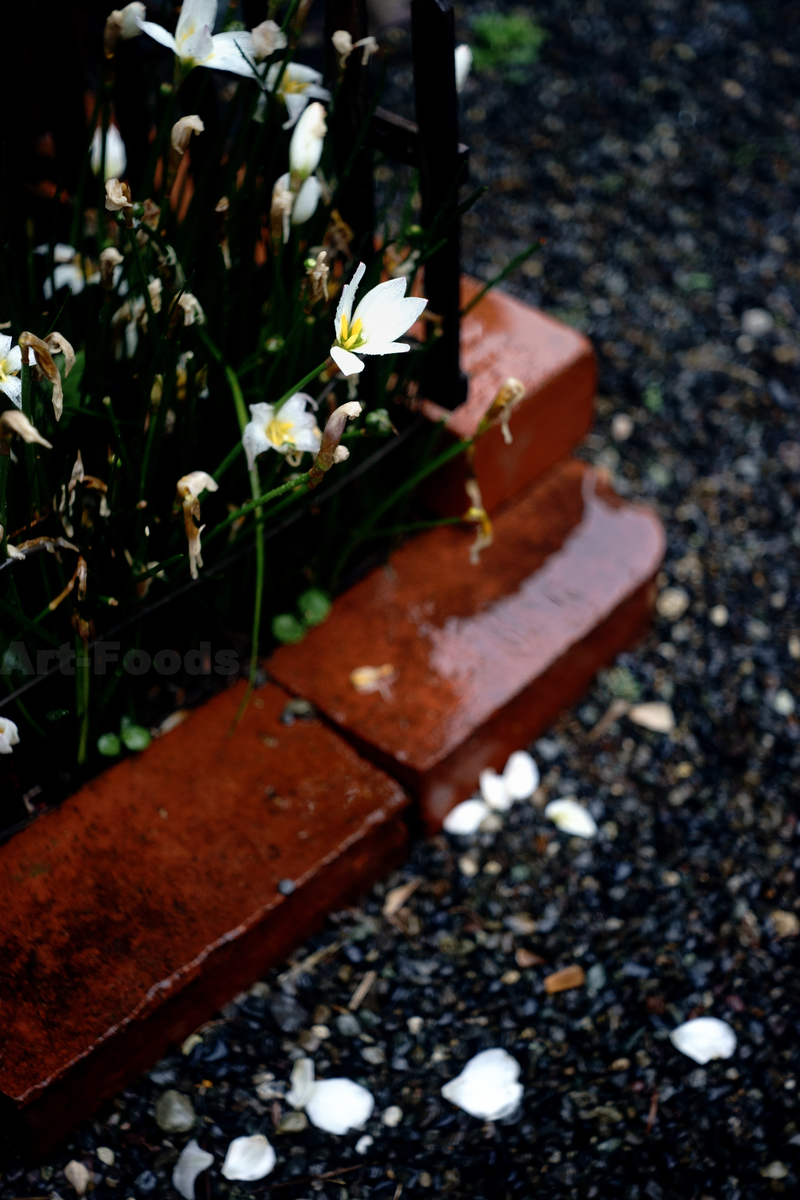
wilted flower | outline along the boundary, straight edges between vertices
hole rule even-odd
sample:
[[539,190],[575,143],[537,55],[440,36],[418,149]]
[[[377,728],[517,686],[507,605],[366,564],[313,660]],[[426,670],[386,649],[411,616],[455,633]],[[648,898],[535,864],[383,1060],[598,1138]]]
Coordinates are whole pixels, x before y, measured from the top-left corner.
[[304,1108],[312,1124],[325,1131],[342,1136],[352,1129],[362,1127],[372,1114],[374,1107],[374,1098],[368,1090],[350,1079],[340,1077],[314,1081],[314,1063],[310,1058],[297,1059],[292,1072],[292,1087],[286,1097],[287,1101],[296,1108]]
[[174,36],[160,25],[139,19],[139,27],[160,44],[172,50],[185,70],[190,70],[197,65],[253,77],[257,75],[250,61],[255,57],[251,33],[243,31],[233,31],[212,35],[218,8],[216,0],[184,0]]
[[380,693],[384,700],[389,701],[393,698],[392,685],[398,677],[398,672],[392,664],[384,664],[378,667],[366,666],[359,667],[350,672],[349,677],[351,684],[358,693],[364,695]]
[[278,178],[273,187],[270,214],[272,238],[276,241],[283,239],[284,243],[288,242],[290,233],[291,214],[295,199],[295,195],[290,186],[290,176],[288,172]]
[[203,566],[201,551],[201,534],[206,526],[200,524],[201,512],[198,494],[204,490],[214,492],[218,490],[217,482],[205,471],[194,471],[180,478],[177,483],[177,495],[182,504],[184,523],[188,546],[190,573],[193,579],[198,579],[198,568]]
[[293,183],[304,181],[319,165],[323,149],[324,139],[327,129],[325,108],[320,102],[309,104],[298,120],[290,141],[289,154],[290,171]]
[[287,45],[287,38],[275,21],[271,20],[265,20],[251,30],[251,34],[253,53],[254,57],[260,61],[278,50],[284,49]]
[[[68,286],[72,294],[79,294],[84,288],[86,284],[98,282],[100,277],[96,272],[88,273],[85,262],[73,246],[62,243],[56,243],[53,248],[53,268],[52,275],[45,278],[43,285],[43,295],[46,300],[51,299],[53,293]],[[35,248],[34,253],[43,256],[49,256],[49,245],[43,244]]]
[[172,1179],[172,1185],[185,1200],[195,1200],[195,1181],[200,1174],[213,1164],[214,1158],[212,1154],[200,1148],[195,1138],[191,1139],[183,1149],[173,1170]]
[[379,48],[376,38],[370,35],[353,42],[351,34],[345,30],[338,30],[333,33],[331,40],[338,55],[340,68],[344,67],[349,57],[356,48],[362,48],[362,54],[361,65],[366,67],[372,55],[378,52]]
[[405,297],[407,283],[406,279],[393,279],[380,284],[365,295],[352,315],[353,303],[358,286],[366,270],[365,263],[360,263],[351,282],[343,287],[335,318],[335,340],[331,349],[331,356],[345,376],[360,373],[365,366],[356,354],[379,355],[407,352],[410,348],[407,344],[395,342],[395,338],[406,332],[417,319],[427,305],[427,299]]
[[0,333],[0,389],[17,407],[21,407],[21,381],[19,377],[22,361],[20,345],[12,346],[12,338],[8,335]]
[[43,340],[28,332],[22,332],[19,339],[23,362],[27,362],[31,350],[35,351],[35,360],[32,366],[53,384],[53,392],[52,397],[55,419],[60,420],[63,410],[63,392],[61,374],[53,359],[52,354],[61,353],[65,356],[65,378],[77,361],[73,348],[66,338],[58,332],[51,333]]
[[330,273],[330,268],[327,263],[327,253],[324,249],[317,254],[316,259],[311,258],[306,260],[305,265],[308,278],[308,293],[312,304],[324,296],[326,302],[328,298],[328,281]]
[[510,431],[509,423],[512,412],[524,398],[526,391],[524,383],[510,376],[501,387],[481,423],[478,432],[479,436],[496,422],[500,424],[505,444],[510,444],[514,441]]
[[[288,119],[282,127],[288,129],[294,126],[303,111],[311,100],[330,100],[331,96],[330,92],[322,86],[322,73],[300,63],[292,62],[283,70],[283,63],[274,63],[268,70],[266,80],[266,91],[273,92],[285,102],[288,113]],[[276,91],[276,85],[282,70],[283,73]]]
[[19,744],[19,735],[17,726],[13,721],[8,718],[0,716],[0,754],[11,754],[15,745]]
[[544,813],[545,817],[553,821],[560,830],[571,835],[587,839],[595,836],[597,832],[597,825],[588,809],[579,803],[575,797],[567,797],[552,801],[545,806]]
[[100,254],[101,283],[104,289],[112,290],[118,280],[118,269],[124,261],[124,257],[114,246],[103,249]]
[[118,178],[113,178],[106,181],[105,188],[106,195],[105,208],[109,211],[123,211],[127,227],[132,229],[132,199],[130,189],[126,183],[122,183]]
[[[105,166],[104,181],[124,175],[127,163],[127,156],[124,142],[116,126],[110,125],[107,131],[105,141]],[[103,148],[103,139],[102,130],[99,126],[95,131],[92,142],[90,163],[92,171],[95,175],[99,174],[102,166]]]
[[199,115],[191,115],[180,118],[173,126],[171,133],[171,143],[168,167],[167,184],[167,190],[171,188],[179,165],[188,147],[192,134],[203,133],[205,126]]
[[148,293],[153,313],[156,314],[161,311],[163,285],[161,278],[156,277],[149,279],[148,286]]
[[441,1092],[442,1096],[473,1116],[486,1120],[497,1120],[510,1115],[518,1105],[523,1095],[523,1086],[518,1082],[520,1071],[519,1063],[503,1049],[495,1048],[483,1051],[472,1058],[458,1076],[442,1087]]
[[178,301],[178,305],[183,313],[184,323],[187,327],[195,323],[202,324],[205,322],[205,316],[202,308],[198,300],[192,293],[184,292],[180,297]]
[[462,91],[471,70],[473,58],[472,52],[470,48],[467,44],[460,44],[455,49],[455,68],[456,88],[459,93]]
[[737,1041],[735,1031],[725,1022],[715,1017],[698,1017],[681,1024],[670,1033],[670,1041],[682,1053],[702,1065],[714,1059],[729,1059],[735,1052]]
[[362,411],[361,406],[358,402],[352,401],[339,406],[329,417],[322,435],[321,442],[316,460],[309,473],[310,477],[309,486],[314,487],[334,464],[344,462],[349,456],[349,451],[340,444],[348,420],[355,419]]
[[133,1],[120,10],[113,10],[109,15],[105,23],[103,44],[105,57],[109,59],[113,58],[118,40],[126,40],[140,35],[141,31],[139,21],[144,19],[146,12],[145,4],[138,0]]
[[252,1182],[262,1179],[272,1171],[276,1162],[276,1152],[263,1134],[235,1138],[229,1145],[221,1171],[222,1175],[229,1180]]
[[298,393],[293,396],[276,412],[274,406],[263,402],[250,405],[251,419],[243,431],[242,440],[245,450],[249,469],[253,469],[257,457],[272,448],[284,455],[300,452],[316,453],[319,449],[322,436],[313,413],[306,411],[307,404],[313,407],[314,402],[308,394]]
[[473,565],[479,564],[481,551],[493,545],[493,529],[491,520],[483,505],[480,489],[476,479],[472,478],[467,480],[465,488],[472,502],[470,508],[464,513],[462,520],[469,523],[476,523],[478,527],[475,540],[470,549],[470,560]]
[[17,434],[27,443],[34,443],[39,444],[52,450],[52,445],[42,436],[25,415],[16,408],[0,412],[0,422],[12,432]]

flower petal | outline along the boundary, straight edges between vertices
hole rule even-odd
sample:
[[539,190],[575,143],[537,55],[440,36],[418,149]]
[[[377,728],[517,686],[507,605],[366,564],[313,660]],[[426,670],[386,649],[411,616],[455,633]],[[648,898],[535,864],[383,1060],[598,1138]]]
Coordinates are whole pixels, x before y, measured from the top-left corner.
[[411,347],[406,343],[396,342],[382,343],[376,343],[372,342],[358,347],[358,353],[368,355],[386,355],[409,352]]
[[0,389],[12,402],[17,408],[21,409],[21,392],[22,390],[21,381],[18,376],[11,376],[0,382]]
[[252,1182],[262,1179],[272,1171],[276,1162],[276,1152],[263,1134],[257,1134],[249,1137],[244,1136],[233,1139],[228,1148],[221,1172],[225,1179]]
[[210,57],[203,62],[204,66],[226,71],[248,77],[255,77],[256,73],[253,65],[254,51],[251,35],[244,31],[230,31],[215,35],[212,39],[213,49]]
[[347,376],[360,373],[364,368],[364,364],[356,355],[337,346],[333,346],[330,352],[331,356],[344,375]]
[[303,93],[291,92],[283,95],[286,104],[288,115],[287,121],[283,124],[282,129],[287,130],[294,127],[311,99],[307,92]]
[[530,754],[525,751],[516,751],[510,756],[503,772],[503,777],[508,794],[514,800],[521,800],[529,798],[535,791],[539,784],[539,773],[537,765]]
[[357,289],[366,271],[366,266],[362,261],[358,266],[350,282],[343,286],[335,316],[335,340],[339,339],[341,332],[341,321],[342,315],[346,315],[349,325],[351,321],[353,302]]
[[[242,434],[242,441],[245,451],[249,470],[253,469],[258,456],[270,449],[272,445],[266,437],[265,428],[272,416],[272,406],[263,404],[250,405],[253,418],[245,427]],[[268,415],[263,415],[261,411],[257,412],[254,410],[268,410]]]
[[192,1139],[186,1144],[175,1165],[172,1176],[172,1185],[185,1200],[195,1200],[194,1188],[197,1177],[213,1163],[215,1157],[210,1153],[200,1148],[196,1140]]
[[590,812],[572,796],[552,801],[544,808],[544,816],[553,821],[561,831],[572,835],[587,838],[595,837],[597,831],[597,826]]
[[346,1134],[349,1130],[362,1127],[372,1114],[375,1103],[374,1098],[368,1090],[352,1080],[344,1077],[318,1081],[305,1108],[309,1119],[316,1127],[328,1132],[341,1135]]
[[[5,365],[4,369],[6,373],[17,373],[21,370],[22,360],[21,349],[19,345],[15,345],[7,353],[3,354],[2,348],[0,348],[0,361],[4,360]],[[9,345],[11,341],[9,337],[8,341]]]
[[[10,335],[0,333],[0,362],[7,359],[12,343],[12,339]],[[37,249],[35,253],[39,252]]]
[[293,225],[303,224],[311,218],[316,211],[322,192],[321,184],[315,175],[309,175],[304,181],[299,190],[292,210],[291,221]]
[[391,343],[411,327],[428,304],[425,298],[405,297],[406,277],[386,281],[370,291],[360,302],[354,315],[354,321],[361,318],[364,337],[369,341]]
[[519,1063],[502,1048],[495,1048],[481,1052],[468,1062],[459,1076],[447,1083],[441,1090],[442,1096],[473,1116],[487,1120],[497,1120],[509,1115],[515,1110],[523,1095],[523,1086],[518,1081],[520,1070]]
[[300,1109],[304,1108],[310,1099],[315,1086],[315,1073],[314,1062],[308,1057],[296,1059],[291,1076],[291,1089],[286,1095],[286,1101],[295,1108]]
[[489,807],[497,811],[505,811],[511,808],[514,799],[508,794],[504,778],[491,769],[484,769],[479,774],[479,786],[484,800]]
[[174,36],[161,26],[152,22],[138,20],[139,28],[160,44],[176,53],[176,42]]
[[448,813],[443,822],[443,828],[447,833],[464,836],[474,834],[491,811],[484,801],[478,798],[472,798],[459,804]]
[[670,1033],[670,1040],[676,1048],[702,1066],[713,1059],[730,1058],[735,1052],[737,1041],[735,1031],[725,1022],[715,1017],[698,1017],[682,1024]]
[[218,9],[217,0],[185,0],[182,7],[176,28],[175,39],[179,45],[207,25],[209,33],[213,33],[214,26],[216,22]]

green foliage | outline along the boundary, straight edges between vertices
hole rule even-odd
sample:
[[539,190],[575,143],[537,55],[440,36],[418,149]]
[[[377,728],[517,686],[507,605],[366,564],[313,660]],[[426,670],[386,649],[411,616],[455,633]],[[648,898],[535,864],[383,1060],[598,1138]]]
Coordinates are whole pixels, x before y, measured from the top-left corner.
[[298,607],[302,621],[308,628],[321,624],[330,613],[332,605],[329,597],[319,589],[309,589],[298,598]]
[[473,35],[472,50],[475,70],[489,69],[501,71],[514,82],[523,82],[528,76],[524,69],[538,63],[541,47],[549,35],[523,8],[510,13],[489,12],[475,15],[469,20]]
[[100,736],[97,741],[97,748],[99,753],[105,757],[113,757],[117,756],[121,753],[122,745],[120,737],[113,733],[109,732]]
[[120,736],[127,749],[131,751],[141,751],[147,748],[150,744],[152,739],[148,730],[141,726],[133,723],[124,725],[121,729]]
[[272,633],[276,640],[283,644],[297,644],[304,638],[306,630],[303,624],[293,614],[285,613],[274,616],[272,623]]
[[658,384],[654,382],[649,382],[646,387],[643,394],[643,401],[646,408],[653,413],[657,412],[663,407],[663,396],[660,388]]
[[601,678],[610,693],[613,697],[633,702],[637,701],[641,694],[641,688],[636,678],[628,668],[617,666],[603,672]]

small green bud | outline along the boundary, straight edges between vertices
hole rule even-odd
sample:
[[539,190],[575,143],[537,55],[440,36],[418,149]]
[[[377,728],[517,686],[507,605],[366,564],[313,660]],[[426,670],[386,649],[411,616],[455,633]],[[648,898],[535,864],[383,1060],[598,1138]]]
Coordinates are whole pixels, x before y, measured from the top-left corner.
[[120,739],[115,733],[104,733],[98,739],[97,744],[97,748],[100,754],[106,757],[114,757],[120,754],[122,748]]
[[305,628],[293,614],[280,614],[272,620],[272,631],[276,640],[284,644],[295,644],[301,641],[305,635]]

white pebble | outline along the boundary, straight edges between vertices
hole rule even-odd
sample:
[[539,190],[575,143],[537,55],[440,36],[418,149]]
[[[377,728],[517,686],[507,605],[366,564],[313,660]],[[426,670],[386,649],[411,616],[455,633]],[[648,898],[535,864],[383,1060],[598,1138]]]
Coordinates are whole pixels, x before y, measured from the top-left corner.
[[392,1105],[382,1112],[382,1123],[391,1129],[399,1125],[403,1117],[403,1111],[398,1105]]
[[64,1169],[64,1173],[67,1180],[73,1187],[78,1196],[84,1196],[91,1178],[90,1173],[84,1164],[76,1160],[71,1160]]
[[725,605],[719,604],[709,610],[709,618],[716,627],[723,627],[728,623],[729,617],[729,613]]
[[115,1160],[114,1152],[111,1148],[104,1146],[99,1146],[96,1150],[96,1155],[100,1162],[109,1167],[113,1167]]
[[667,587],[660,592],[656,601],[656,607],[660,616],[672,621],[677,621],[684,614],[690,603],[690,598],[685,589],[678,587]]
[[702,1066],[713,1059],[730,1058],[735,1052],[737,1041],[735,1031],[725,1022],[715,1017],[699,1017],[688,1021],[677,1027],[670,1035],[671,1042],[680,1051]]
[[779,689],[774,698],[773,703],[774,710],[781,716],[788,717],[794,713],[795,709],[795,701],[791,693],[786,689]]
[[624,441],[629,439],[633,432],[634,428],[634,422],[628,414],[622,413],[618,413],[613,416],[611,423],[611,433],[613,438],[617,441]]
[[373,1137],[366,1134],[359,1138],[355,1145],[355,1151],[360,1155],[365,1155],[374,1142]]
[[762,308],[754,308],[743,311],[741,325],[744,334],[754,337],[758,337],[771,332],[774,327],[774,319],[768,311]]

